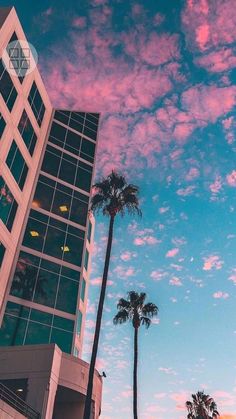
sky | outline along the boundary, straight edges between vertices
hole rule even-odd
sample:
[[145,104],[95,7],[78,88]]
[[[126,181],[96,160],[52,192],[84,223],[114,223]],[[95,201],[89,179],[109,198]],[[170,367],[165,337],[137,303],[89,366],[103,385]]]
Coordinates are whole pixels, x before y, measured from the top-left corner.
[[[127,216],[116,220],[107,294],[97,368],[105,373],[102,412],[101,419],[132,419],[132,387],[133,331],[131,325],[113,326],[112,319],[116,312],[117,301],[131,290],[147,293],[147,300],[159,305],[159,314],[149,329],[139,330],[139,419],[186,419],[185,401],[191,398],[191,393],[202,390],[214,397],[223,419],[236,419],[236,257],[236,143],[235,138],[236,116],[236,15],[235,0],[115,0],[62,0],[31,2],[12,0],[28,38],[39,54],[39,67],[54,107],[101,113],[101,118],[96,171],[97,179],[114,169],[125,174],[127,181],[140,186],[140,202],[143,215],[142,219]],[[88,310],[86,339],[83,357],[89,361],[96,308],[101,281],[109,220],[99,215],[96,219],[96,227]],[[0,0],[0,5],[9,5],[4,1]]]

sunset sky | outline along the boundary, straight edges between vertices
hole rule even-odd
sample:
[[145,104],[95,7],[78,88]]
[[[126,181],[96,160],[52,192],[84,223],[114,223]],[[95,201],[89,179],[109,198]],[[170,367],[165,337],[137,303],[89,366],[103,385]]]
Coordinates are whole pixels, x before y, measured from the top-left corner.
[[[133,331],[131,325],[113,326],[112,321],[118,299],[131,290],[146,292],[148,300],[158,305],[160,314],[148,331],[144,329],[140,332],[139,383],[139,419],[186,419],[185,401],[191,398],[191,393],[203,389],[215,398],[223,419],[236,419],[236,142],[235,138],[236,116],[236,13],[235,0],[145,0],[141,1],[113,0],[44,0],[38,1],[12,0],[28,38],[39,54],[39,67],[54,106],[76,110],[101,112],[101,120],[96,171],[97,178],[108,173],[113,168],[126,174],[127,180],[140,186],[140,197],[143,216],[141,220],[128,217],[116,220],[115,235],[98,364],[99,371],[105,371],[102,419],[132,419],[132,363]],[[96,218],[96,229],[88,312],[84,359],[89,360],[97,300],[100,287],[107,233],[108,221],[101,216]],[[10,4],[0,0],[1,6]]]

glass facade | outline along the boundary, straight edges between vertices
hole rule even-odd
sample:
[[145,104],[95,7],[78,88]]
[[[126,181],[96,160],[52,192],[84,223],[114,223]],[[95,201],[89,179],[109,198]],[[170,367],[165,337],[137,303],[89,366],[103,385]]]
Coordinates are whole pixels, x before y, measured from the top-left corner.
[[38,90],[37,86],[35,82],[33,82],[28,98],[29,103],[31,107],[37,122],[39,126],[41,126],[45,112],[45,107],[40,94]]
[[21,136],[31,156],[32,156],[34,151],[37,139],[37,137],[34,130],[32,125],[25,110],[24,110],[18,125],[18,129]]
[[8,302],[0,331],[0,341],[2,346],[8,346],[34,344],[39,344],[56,343],[60,347],[62,351],[70,353],[72,348],[74,321],[48,313],[31,308],[11,302]]
[[0,93],[2,96],[9,110],[10,111],[11,111],[14,105],[15,101],[17,97],[17,92],[13,84],[10,76],[6,69],[5,68],[1,58],[0,61]]
[[18,205],[3,178],[0,175],[0,218],[2,221],[6,226],[9,231],[11,231],[14,221]]
[[21,190],[23,189],[27,175],[28,171],[28,168],[20,151],[15,141],[13,140],[12,144],[9,151],[6,161],[7,166],[8,166],[13,176]]
[[95,141],[97,137],[97,132],[98,126],[99,114],[78,112],[62,111],[55,111],[54,119],[61,122],[67,126],[77,131]]
[[53,308],[65,312],[72,314],[76,314],[76,308],[80,274],[79,272],[61,265],[25,252],[20,252],[20,253],[13,279],[10,294],[17,297]]
[[84,302],[86,287],[86,282],[84,278],[82,279],[81,292],[81,300]]
[[91,182],[92,176],[93,166],[85,163],[73,157],[68,154],[63,152],[52,146],[48,145],[45,154],[42,166],[42,171],[51,174],[51,175],[64,181],[71,185],[78,187],[84,191],[89,192],[91,187]]
[[62,184],[44,176],[40,174],[34,197],[33,204],[34,208],[42,208],[48,211],[58,215],[64,218],[84,226],[86,225],[87,218],[89,197],[83,194],[63,185]]
[[7,51],[10,59],[10,68],[14,69],[21,83],[23,82],[25,75],[30,65],[29,60],[27,60],[22,49],[19,41],[15,32],[14,32],[11,38],[7,47]]
[[6,123],[1,113],[0,114],[0,140],[2,136],[6,125]]
[[49,217],[34,210],[31,210],[25,232],[23,241],[23,245],[59,259],[66,261],[77,266],[81,266],[82,257],[84,240],[84,231],[50,217]]
[[4,245],[2,245],[4,244],[0,242],[0,270],[1,268],[4,257],[6,249]]
[[56,122],[53,122],[49,138],[50,142],[59,146],[91,163],[93,163],[94,159],[95,149],[95,143],[83,137],[77,132],[71,130]]

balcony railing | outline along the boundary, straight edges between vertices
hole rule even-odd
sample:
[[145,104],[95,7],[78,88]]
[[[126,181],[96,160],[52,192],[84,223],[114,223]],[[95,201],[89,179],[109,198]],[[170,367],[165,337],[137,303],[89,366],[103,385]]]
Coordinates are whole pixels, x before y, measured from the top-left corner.
[[34,409],[27,405],[27,403],[19,397],[7,387],[1,383],[0,384],[0,399],[2,400],[12,407],[28,419],[40,419],[40,414],[34,410]]

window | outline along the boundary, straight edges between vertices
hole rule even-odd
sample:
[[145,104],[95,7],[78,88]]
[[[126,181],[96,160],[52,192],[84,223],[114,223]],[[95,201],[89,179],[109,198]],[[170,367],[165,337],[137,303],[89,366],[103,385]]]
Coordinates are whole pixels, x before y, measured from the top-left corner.
[[81,266],[84,238],[84,232],[78,228],[73,227],[62,222],[46,216],[36,211],[31,210],[26,229],[23,241],[23,245],[68,262],[78,266]]
[[0,242],[0,268],[1,268],[5,253],[6,250],[3,244],[3,243]]
[[86,222],[88,210],[88,197],[61,184],[45,177],[41,175],[39,179],[35,193],[33,202],[33,206],[37,208],[39,207],[52,212],[66,219],[68,219],[84,226],[86,225]]
[[2,137],[6,124],[6,123],[1,113],[0,114],[0,138]]
[[18,205],[10,191],[7,185],[2,177],[0,175],[0,218],[2,221],[6,226],[9,231],[11,231],[14,221]]
[[32,156],[34,151],[37,139],[35,132],[25,110],[24,110],[18,125],[18,129],[23,140],[31,156]]
[[85,257],[84,266],[87,272],[88,268],[89,256],[89,253],[87,249],[86,250]]
[[92,171],[93,170],[92,166],[72,157],[66,153],[60,151],[49,145],[47,146],[42,166],[42,171],[50,174],[72,185],[74,185],[83,190],[89,192],[91,187]]
[[[26,74],[30,64],[28,60],[26,58],[19,42],[16,33],[14,32],[11,38],[7,47],[8,54],[10,58],[10,62],[9,64],[15,71],[18,77],[20,82],[22,83]],[[30,53],[30,50],[28,49],[27,53]]]
[[90,220],[89,219],[88,225],[88,229],[87,238],[90,244],[91,238],[92,228],[92,224]]
[[81,311],[79,309],[77,320],[77,326],[76,330],[78,335],[80,335],[81,331],[82,321],[83,316]]
[[54,119],[61,122],[66,125],[82,134],[83,134],[93,140],[96,141],[97,135],[99,115],[94,113],[93,114],[89,113],[78,112],[60,111],[60,110],[55,112]]
[[41,126],[43,119],[45,111],[45,107],[39,92],[37,86],[35,82],[33,82],[28,98],[29,103],[31,107],[37,122],[39,126]]
[[13,140],[12,144],[7,157],[6,162],[6,163],[10,170],[13,176],[20,188],[22,190],[24,186],[28,171],[28,168],[20,151],[15,141]]
[[17,92],[12,82],[11,78],[9,74],[5,68],[1,59],[0,60],[0,92],[9,110],[10,111],[11,111],[14,105],[15,101],[17,97]]
[[81,288],[81,300],[84,302],[86,287],[86,282],[84,278],[83,277]]
[[21,252],[17,264],[12,283],[10,294],[17,297],[60,310],[71,314],[75,314],[78,295],[79,279],[80,276],[79,272],[63,267],[60,265],[41,258],[37,257],[25,252]]
[[0,344],[3,346],[9,346],[31,344],[55,343],[65,352],[70,353],[71,351],[73,336],[74,322],[70,320],[34,309],[31,309],[19,304],[8,302],[6,308],[5,314],[0,332]]

